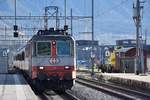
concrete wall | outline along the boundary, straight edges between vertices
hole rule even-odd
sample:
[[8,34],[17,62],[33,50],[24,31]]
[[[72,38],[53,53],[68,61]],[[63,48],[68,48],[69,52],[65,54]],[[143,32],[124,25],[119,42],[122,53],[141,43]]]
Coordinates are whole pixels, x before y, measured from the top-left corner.
[[150,57],[148,57],[147,60],[147,66],[149,73],[150,71]]
[[1,48],[0,51],[0,73],[8,73],[8,60],[7,49],[5,48]]

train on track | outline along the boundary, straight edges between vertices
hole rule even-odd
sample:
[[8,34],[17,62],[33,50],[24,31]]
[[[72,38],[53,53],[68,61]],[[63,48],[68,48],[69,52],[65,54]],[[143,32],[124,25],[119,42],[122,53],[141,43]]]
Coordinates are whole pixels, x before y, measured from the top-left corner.
[[64,91],[68,89],[71,89],[74,84],[75,84],[76,74],[76,62],[75,45],[75,41],[73,37],[69,35],[64,31],[58,30],[54,30],[54,28],[49,29],[51,30],[39,30],[36,35],[35,35],[28,41],[26,45],[18,50],[17,51],[14,56],[13,66],[20,69],[31,81],[36,88],[41,91],[44,91],[45,87],[46,89],[49,87],[58,90]]

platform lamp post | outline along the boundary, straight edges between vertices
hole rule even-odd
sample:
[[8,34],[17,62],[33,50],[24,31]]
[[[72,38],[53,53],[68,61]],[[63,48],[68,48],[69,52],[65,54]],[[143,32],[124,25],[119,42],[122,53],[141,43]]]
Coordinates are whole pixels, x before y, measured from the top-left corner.
[[94,51],[94,0],[92,0],[92,44],[91,57],[92,67],[92,71],[91,76],[95,75],[94,74],[94,60],[95,56]]

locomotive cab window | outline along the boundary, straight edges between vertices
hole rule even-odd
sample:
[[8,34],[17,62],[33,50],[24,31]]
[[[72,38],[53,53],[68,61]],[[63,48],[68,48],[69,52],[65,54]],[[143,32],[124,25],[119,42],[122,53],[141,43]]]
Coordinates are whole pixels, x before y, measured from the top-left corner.
[[68,41],[58,41],[57,44],[57,53],[59,56],[62,55],[68,56],[71,55],[71,49],[70,42]]
[[51,50],[51,46],[50,42],[37,42],[37,54],[41,56],[44,55],[50,55]]

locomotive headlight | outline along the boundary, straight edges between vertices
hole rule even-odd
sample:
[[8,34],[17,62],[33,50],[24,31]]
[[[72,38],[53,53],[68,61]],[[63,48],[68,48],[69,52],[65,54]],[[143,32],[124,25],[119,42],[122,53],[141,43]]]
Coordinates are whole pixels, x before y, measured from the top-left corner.
[[40,66],[39,69],[43,70],[45,68],[42,66]]
[[72,71],[72,78],[75,79],[76,77],[76,71]]
[[66,66],[65,65],[64,69],[68,70],[72,68],[70,66]]

